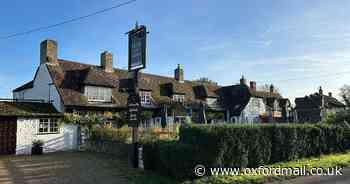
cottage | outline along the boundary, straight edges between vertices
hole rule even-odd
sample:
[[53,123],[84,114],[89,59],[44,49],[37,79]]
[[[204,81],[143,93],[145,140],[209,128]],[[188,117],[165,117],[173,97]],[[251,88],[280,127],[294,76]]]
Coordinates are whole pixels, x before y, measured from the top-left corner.
[[[270,122],[286,122],[290,121],[290,117],[291,105],[290,101],[286,98],[283,98],[275,89],[273,85],[270,85],[269,91],[263,91],[257,89],[257,85],[255,81],[251,81],[249,86],[249,90],[250,98],[247,104],[239,116],[236,116],[235,119],[236,122],[247,123]],[[246,80],[243,75],[240,81],[240,85],[248,85]]]
[[295,99],[295,104],[296,104],[295,108],[296,112],[297,115],[296,120],[300,122],[318,122],[323,120],[327,115],[341,111],[345,109],[345,105],[332,96],[332,92],[327,95],[323,95],[323,91],[321,86],[318,93],[311,94],[311,95]]
[[[129,73],[125,70],[114,68],[112,53],[106,51],[101,54],[100,65],[90,65],[79,62],[64,60],[58,58],[57,47],[57,42],[50,40],[44,40],[40,46],[40,64],[35,75],[33,80],[13,90],[13,99],[42,99],[53,104],[56,109],[60,112],[77,112],[83,114],[89,112],[94,112],[103,115],[125,112],[127,108],[127,98],[132,87]],[[178,65],[174,72],[174,77],[168,77],[151,74],[141,73],[139,77],[139,93],[141,100],[141,104],[144,111],[150,112],[147,116],[151,116],[151,122],[155,123],[166,122],[181,122],[188,116],[197,121],[199,118],[203,107],[207,114],[209,122],[230,121],[235,116],[239,116],[249,101],[250,93],[254,94],[257,92],[250,92],[246,86],[241,84],[230,86],[220,86],[213,82],[193,81],[185,80],[185,73],[182,65]],[[268,95],[275,95],[273,92]]]
[[25,154],[31,154],[32,145],[33,141],[39,140],[44,142],[43,153],[67,150],[73,150],[77,149],[77,143],[78,139],[77,134],[78,128],[74,125],[60,125],[58,120],[62,115],[50,104],[37,101],[0,101],[0,154],[14,154],[18,155]]

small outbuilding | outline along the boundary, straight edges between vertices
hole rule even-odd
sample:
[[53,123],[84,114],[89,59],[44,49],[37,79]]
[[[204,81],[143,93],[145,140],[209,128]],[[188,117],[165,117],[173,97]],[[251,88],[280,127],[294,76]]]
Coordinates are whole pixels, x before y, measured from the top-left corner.
[[0,101],[0,154],[17,154],[15,155],[31,154],[33,141],[41,141],[44,143],[43,148],[44,153],[59,151],[76,150],[78,147],[78,126],[76,125],[61,124],[59,120],[62,116],[62,114],[58,112],[52,104],[30,101],[23,102],[15,101]]

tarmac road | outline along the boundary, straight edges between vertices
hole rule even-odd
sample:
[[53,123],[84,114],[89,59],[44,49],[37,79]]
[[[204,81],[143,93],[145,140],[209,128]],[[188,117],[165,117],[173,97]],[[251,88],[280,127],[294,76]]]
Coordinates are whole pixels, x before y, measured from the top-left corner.
[[303,177],[291,180],[285,181],[269,183],[272,184],[350,184],[350,168],[347,169],[343,169],[343,172],[342,170],[343,175],[341,176],[317,176]]

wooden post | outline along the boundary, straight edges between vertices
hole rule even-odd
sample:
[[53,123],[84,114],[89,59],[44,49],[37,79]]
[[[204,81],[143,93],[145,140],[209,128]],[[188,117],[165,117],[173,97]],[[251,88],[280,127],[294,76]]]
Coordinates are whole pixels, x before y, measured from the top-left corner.
[[[133,153],[133,164],[134,168],[138,168],[139,162],[138,145],[139,147],[139,132],[140,116],[140,112],[138,112],[137,119],[138,122],[133,126],[132,127],[132,135]],[[138,76],[139,70],[135,70],[133,74],[133,94],[137,100],[138,107],[140,110],[140,102],[138,84]]]
[[128,101],[129,114],[129,118],[130,126],[132,126],[132,148],[130,154],[133,167],[138,168],[139,164],[139,159],[138,155],[139,151],[138,149],[139,145],[138,146],[139,133],[140,115],[141,105],[138,86],[138,75],[140,70],[146,68],[146,41],[147,31],[145,26],[139,26],[136,22],[135,28],[127,33],[129,38],[128,71],[132,72],[133,76],[132,81],[133,79],[133,89],[130,93]]

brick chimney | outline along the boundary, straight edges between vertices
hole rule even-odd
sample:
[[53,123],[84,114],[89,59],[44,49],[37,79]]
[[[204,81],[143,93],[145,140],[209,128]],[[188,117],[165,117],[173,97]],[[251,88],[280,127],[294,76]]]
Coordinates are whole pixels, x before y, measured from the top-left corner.
[[41,41],[40,48],[40,64],[48,63],[51,64],[58,64],[57,51],[57,42],[53,40],[48,39],[42,42]]
[[272,83],[270,86],[270,93],[274,93],[275,92],[274,85]]
[[242,76],[240,80],[240,84],[242,85],[246,85],[247,83],[247,82],[243,75]]
[[101,54],[101,58],[100,60],[102,69],[106,72],[111,73],[114,71],[113,66],[113,54],[107,51],[106,51]]
[[179,63],[177,67],[175,70],[174,74],[175,80],[177,80],[179,82],[183,83],[184,81],[184,72],[183,68]]
[[323,90],[321,85],[319,88],[319,95],[323,95]]
[[250,84],[250,88],[252,91],[256,91],[256,82],[255,81],[251,81]]

